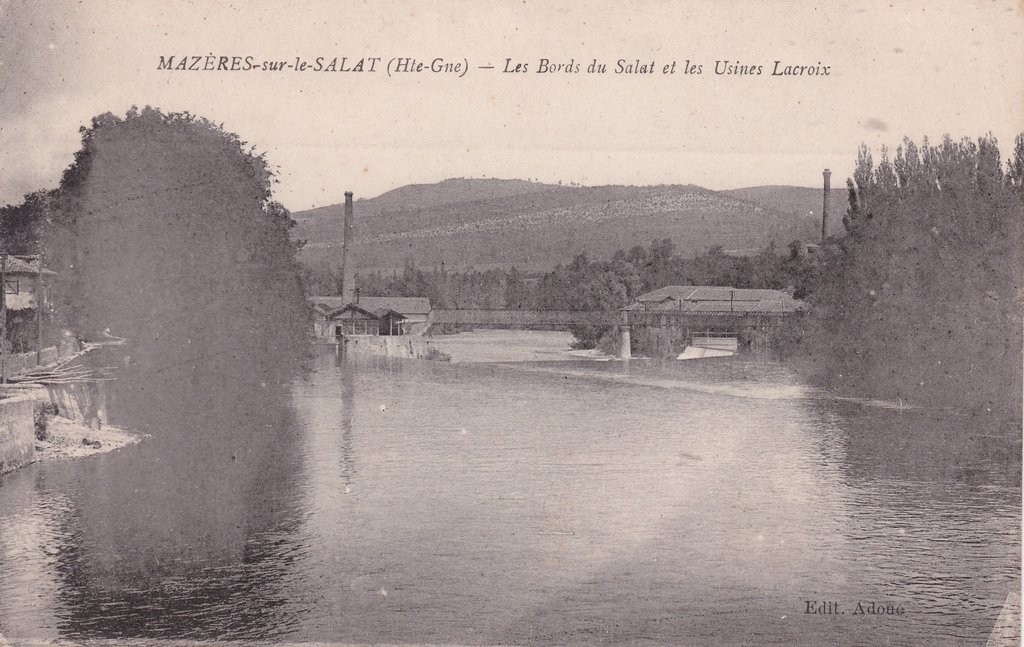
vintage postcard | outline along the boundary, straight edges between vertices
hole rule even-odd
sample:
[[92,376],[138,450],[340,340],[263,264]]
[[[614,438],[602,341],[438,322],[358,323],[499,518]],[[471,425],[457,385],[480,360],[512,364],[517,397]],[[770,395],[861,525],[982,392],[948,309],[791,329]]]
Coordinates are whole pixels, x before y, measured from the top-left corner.
[[1022,306],[1024,295],[1024,9],[1018,0],[788,2],[462,0],[394,1],[0,0],[0,645],[664,645],[669,646],[1020,645]]

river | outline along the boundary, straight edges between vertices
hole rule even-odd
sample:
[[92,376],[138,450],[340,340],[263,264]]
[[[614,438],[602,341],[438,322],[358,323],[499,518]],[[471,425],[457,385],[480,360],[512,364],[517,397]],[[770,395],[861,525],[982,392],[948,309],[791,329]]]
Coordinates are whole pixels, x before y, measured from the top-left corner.
[[[679,363],[593,361],[553,357],[557,361],[450,363],[365,357],[341,358],[323,348],[302,377],[277,383],[256,372],[198,374],[195,365],[128,367],[109,393],[111,421],[151,435],[139,445],[84,460],[35,464],[0,480],[0,631],[8,640],[128,642],[149,640],[455,644],[822,645],[983,645],[1010,592],[1020,589],[1020,438],[989,422],[838,400],[810,387],[779,363],[742,357]],[[856,614],[857,604],[891,606],[893,615]],[[807,613],[823,602],[836,602],[837,614]]]

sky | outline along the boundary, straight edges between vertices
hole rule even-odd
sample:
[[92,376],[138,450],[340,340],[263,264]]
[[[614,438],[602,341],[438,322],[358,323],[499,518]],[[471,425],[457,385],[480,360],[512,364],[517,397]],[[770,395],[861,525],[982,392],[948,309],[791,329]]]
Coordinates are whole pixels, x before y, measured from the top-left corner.
[[[346,189],[367,198],[405,184],[434,182],[450,177],[502,177],[592,185],[692,183],[715,189],[772,184],[820,186],[822,168],[832,168],[834,186],[850,175],[859,145],[896,147],[903,138],[996,135],[1006,156],[1017,133],[1024,131],[1024,5],[1009,1],[885,2],[593,1],[391,2],[192,2],[161,0],[69,2],[0,0],[0,204],[16,203],[29,191],[55,187],[80,144],[80,128],[96,115],[146,105],[205,116],[254,145],[278,171],[277,199],[293,210],[340,202]],[[349,66],[362,57],[381,57],[375,73],[182,71],[158,70],[160,57],[212,55],[264,61],[348,57]],[[461,62],[466,73],[387,73],[383,66],[395,57]],[[828,76],[771,76],[776,59],[784,65],[828,65]],[[762,66],[762,75],[716,75],[716,61]],[[617,60],[655,62],[655,74],[613,74]],[[580,63],[580,74],[538,73],[541,59]],[[526,74],[504,73],[506,59],[528,65]],[[609,66],[606,74],[585,73],[593,58]],[[703,67],[700,75],[682,74],[685,60]],[[661,73],[675,60],[676,74]]]

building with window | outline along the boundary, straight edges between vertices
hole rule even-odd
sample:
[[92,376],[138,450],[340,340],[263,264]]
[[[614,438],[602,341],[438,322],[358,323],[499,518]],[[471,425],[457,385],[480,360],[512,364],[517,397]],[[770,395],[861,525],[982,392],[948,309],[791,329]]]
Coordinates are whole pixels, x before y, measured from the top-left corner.
[[20,256],[8,255],[3,280],[3,288],[5,304],[8,311],[13,311],[33,309],[37,306],[37,291],[40,285],[44,285],[44,293],[42,301],[45,305],[45,276],[57,274],[50,270],[43,268],[40,275],[40,262],[38,256]]
[[314,314],[314,333],[317,338],[333,340],[345,336],[384,335],[411,335],[423,333],[429,325],[431,310],[430,299],[419,297],[363,297],[357,295],[354,301],[346,303],[343,297],[309,297]]

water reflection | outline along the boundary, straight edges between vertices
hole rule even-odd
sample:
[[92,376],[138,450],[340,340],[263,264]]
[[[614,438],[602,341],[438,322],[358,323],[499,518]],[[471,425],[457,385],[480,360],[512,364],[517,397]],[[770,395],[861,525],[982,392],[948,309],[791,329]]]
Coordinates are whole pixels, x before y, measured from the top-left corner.
[[[152,432],[151,440],[119,455],[22,471],[0,485],[0,630],[42,637],[187,636],[197,638],[274,638],[298,641],[559,644],[959,644],[988,633],[1008,590],[1019,582],[1019,489],[1013,436],[973,421],[968,441],[958,421],[831,400],[776,365],[725,363],[683,367],[650,363],[471,365],[345,357],[325,352],[308,375],[286,384],[254,369],[227,386],[216,373],[192,381],[141,368],[110,395],[122,421]],[[820,618],[802,613],[807,599],[897,601],[909,610],[905,618]],[[41,604],[11,593],[31,586]]]
[[355,457],[353,445],[353,419],[355,388],[355,375],[354,364],[346,360],[341,354],[335,353],[336,365],[339,369],[341,384],[341,443],[340,447],[341,475],[346,487],[346,493],[350,492],[355,470]]
[[58,582],[52,607],[61,610],[56,629],[72,637],[190,635],[200,637],[263,636],[286,630],[291,621],[275,612],[283,604],[277,584],[297,548],[286,543],[300,519],[288,505],[296,476],[296,429],[287,386],[272,381],[270,372],[254,370],[239,358],[226,365],[167,364],[166,358],[136,357],[110,391],[111,422],[151,434],[147,441],[122,453],[67,465],[45,465],[32,468],[49,492],[66,493],[67,503],[57,512],[45,492],[30,505],[42,511],[33,515],[61,514],[62,524],[49,529],[44,541],[56,543],[60,558],[51,572]]
[[820,399],[815,401],[822,413],[843,420],[843,442],[847,453],[850,478],[862,481],[926,481],[952,485],[1020,487],[1021,432],[1019,423],[996,416],[974,416],[951,413],[936,414],[927,410],[894,411],[848,403]]
[[1016,423],[996,417],[940,415],[920,410],[899,412],[824,400],[816,402],[822,412],[843,421],[838,438],[846,457],[840,465],[850,503],[849,535],[856,544],[857,560],[849,565],[871,575],[857,589],[858,596],[901,601],[916,614],[921,631],[916,641],[976,641],[979,636],[987,636],[1009,592],[1020,589],[1020,431]]
[[60,608],[58,595],[61,583],[58,573],[73,556],[74,546],[63,540],[74,535],[74,512],[68,497],[47,487],[44,476],[36,474],[28,478],[6,478],[2,483],[4,507],[0,517],[0,561],[4,566],[0,589],[0,629],[10,637],[31,637],[41,640],[57,639],[57,613]]

